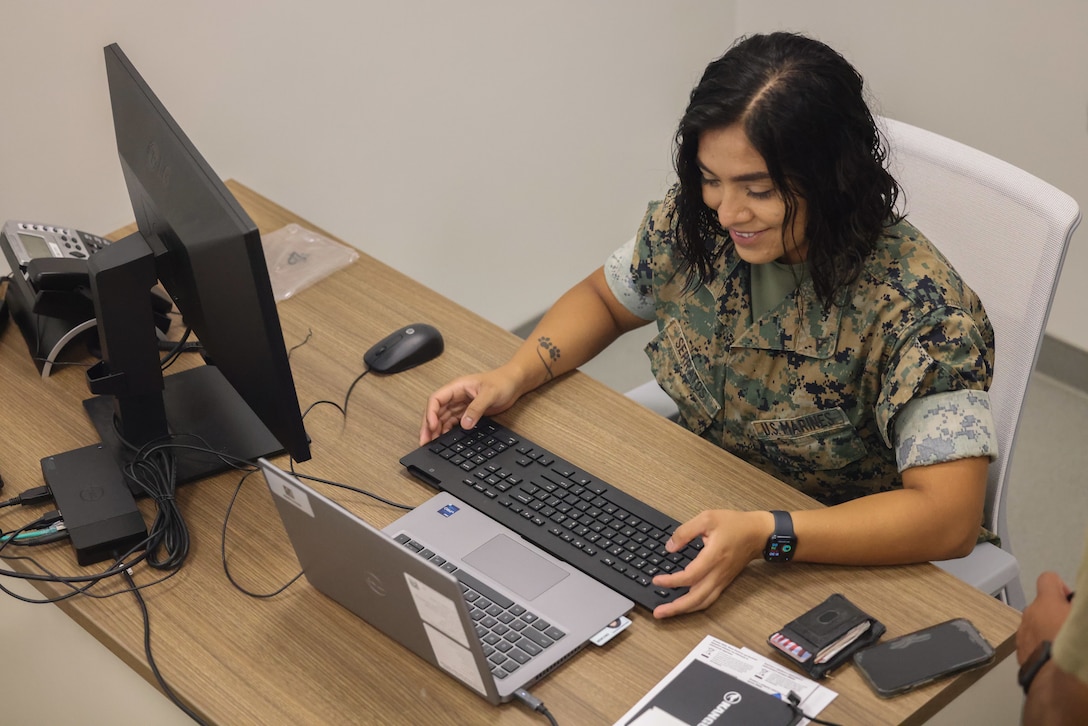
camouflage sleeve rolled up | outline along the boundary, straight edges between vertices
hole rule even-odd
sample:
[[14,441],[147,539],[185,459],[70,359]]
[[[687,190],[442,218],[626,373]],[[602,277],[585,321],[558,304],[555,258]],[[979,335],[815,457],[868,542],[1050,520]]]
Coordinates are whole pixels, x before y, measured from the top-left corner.
[[634,315],[644,320],[653,320],[656,316],[652,272],[650,264],[651,256],[648,240],[648,232],[653,223],[654,215],[661,206],[663,202],[655,202],[650,205],[636,236],[611,254],[604,266],[605,277],[610,289],[617,299]]
[[900,472],[912,467],[930,465],[970,457],[985,456],[992,459],[997,457],[997,442],[988,391],[962,389],[922,397],[909,402],[899,414],[895,423],[895,448],[897,465]]
[[612,293],[621,304],[634,315],[644,320],[652,320],[655,316],[655,309],[652,291],[648,286],[640,285],[633,261],[636,241],[634,237],[611,254],[604,266],[605,278]]
[[[882,389],[877,398],[875,410],[876,418],[888,444],[896,449],[901,471],[904,467],[899,445],[908,429],[899,421],[914,402],[949,392],[976,392],[981,394],[989,388],[993,370],[993,350],[992,327],[979,325],[986,320],[969,310],[951,306],[931,308],[927,313],[909,321],[900,333],[882,375]],[[975,415],[994,441],[994,425],[986,396],[976,396],[968,405],[965,397],[961,402],[964,406],[962,424],[972,428],[976,425],[971,417]],[[921,424],[918,414],[910,415],[911,428],[925,432],[927,424]],[[950,412],[941,413],[949,423]],[[995,456],[995,451],[982,454],[968,454]],[[979,403],[985,398],[986,404]]]

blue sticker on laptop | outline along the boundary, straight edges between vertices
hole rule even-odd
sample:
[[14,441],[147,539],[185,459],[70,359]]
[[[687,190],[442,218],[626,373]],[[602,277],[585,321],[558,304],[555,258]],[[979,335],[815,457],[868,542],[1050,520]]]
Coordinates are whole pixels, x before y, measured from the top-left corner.
[[456,505],[448,504],[438,510],[441,515],[448,518],[449,517],[456,513],[459,509]]

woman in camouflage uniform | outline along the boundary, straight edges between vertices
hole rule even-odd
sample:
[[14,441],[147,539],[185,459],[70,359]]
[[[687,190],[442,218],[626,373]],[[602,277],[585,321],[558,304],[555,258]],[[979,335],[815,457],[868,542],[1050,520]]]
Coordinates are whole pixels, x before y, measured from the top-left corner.
[[[636,237],[555,303],[511,361],[495,370],[459,378],[431,395],[420,434],[424,443],[458,423],[469,429],[481,416],[505,411],[523,394],[589,360],[624,332],[655,321],[660,333],[646,348],[657,382],[678,403],[681,424],[829,506],[792,513],[795,561],[866,565],[907,563],[966,556],[978,540],[988,464],[997,447],[988,396],[993,364],[993,332],[980,302],[931,243],[895,211],[900,189],[885,166],[885,148],[863,96],[863,79],[844,58],[822,43],[789,33],[744,38],[706,68],[675,135],[678,182],[661,202],[651,204]],[[660,618],[709,606],[782,526],[781,513],[722,510],[705,511],[677,529],[669,545],[671,551],[702,535],[705,549],[684,571],[655,577],[655,585],[691,588],[685,596],[654,611]]]

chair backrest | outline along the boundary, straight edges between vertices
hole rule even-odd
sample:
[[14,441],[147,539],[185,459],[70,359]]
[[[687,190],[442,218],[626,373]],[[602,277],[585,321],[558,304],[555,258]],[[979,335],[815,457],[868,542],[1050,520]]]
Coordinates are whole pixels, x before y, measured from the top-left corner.
[[1078,205],[1070,196],[1025,171],[978,150],[905,123],[886,118],[878,120],[887,135],[891,154],[890,168],[906,194],[900,205],[907,217],[945,255],[967,283],[980,297],[995,331],[995,368],[990,394],[997,431],[999,457],[990,467],[986,506],[986,525],[1002,537],[1003,546],[1009,548],[1005,514],[1006,480],[1026,390],[1043,340],[1046,323],[1068,243],[1081,218]]

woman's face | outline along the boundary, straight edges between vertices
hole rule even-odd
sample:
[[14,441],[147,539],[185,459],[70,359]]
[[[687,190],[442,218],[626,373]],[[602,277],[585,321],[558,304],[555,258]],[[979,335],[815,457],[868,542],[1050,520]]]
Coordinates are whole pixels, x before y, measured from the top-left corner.
[[715,212],[723,229],[727,230],[740,257],[751,264],[762,264],[774,261],[795,264],[803,261],[808,250],[802,236],[805,225],[805,208],[803,200],[796,198],[794,220],[789,231],[783,229],[786,209],[784,199],[772,183],[764,159],[750,143],[741,125],[735,124],[728,127],[704,132],[699,139],[697,162],[702,174],[702,194],[704,203]]

